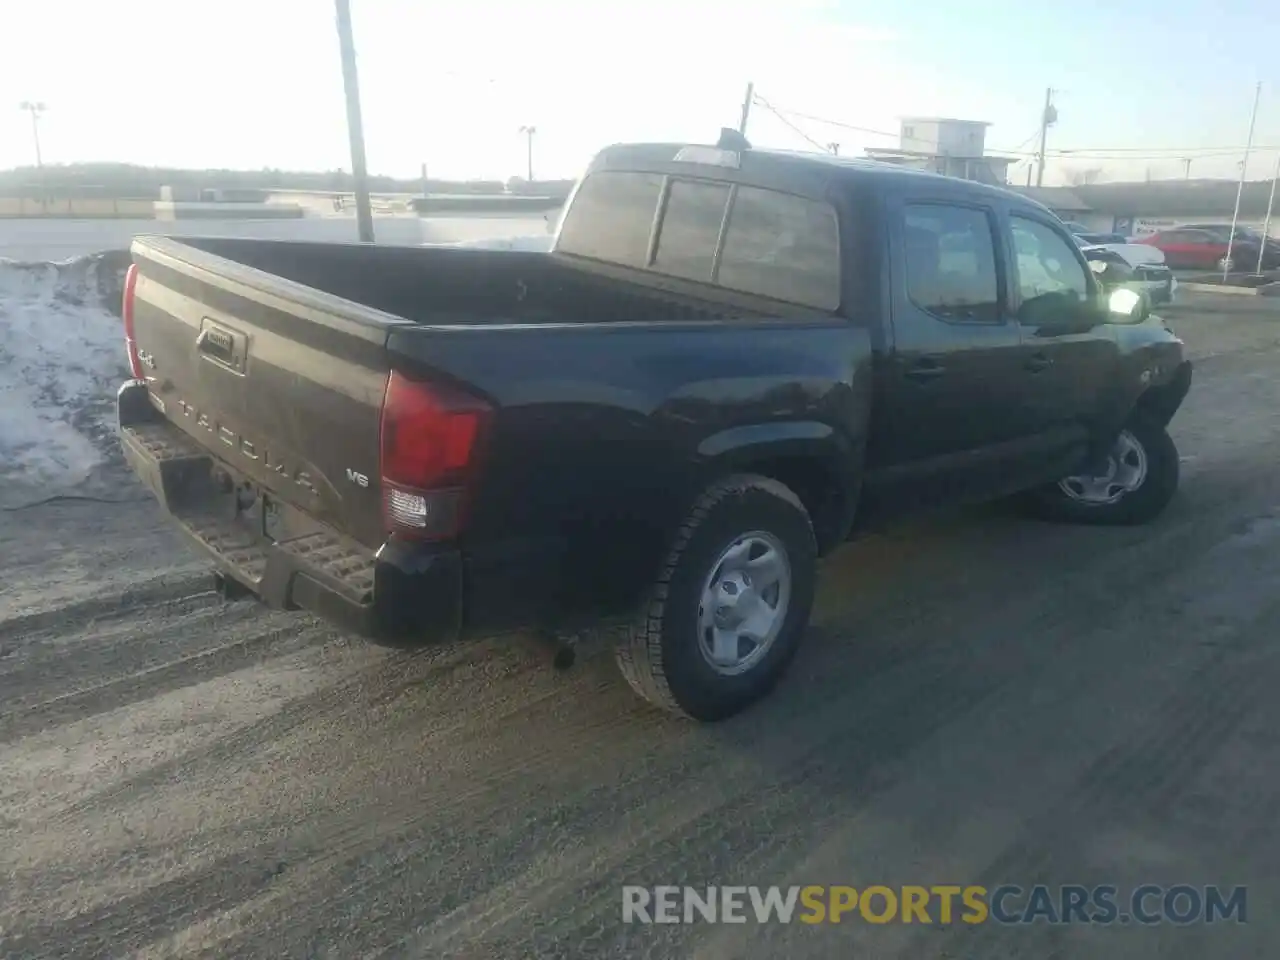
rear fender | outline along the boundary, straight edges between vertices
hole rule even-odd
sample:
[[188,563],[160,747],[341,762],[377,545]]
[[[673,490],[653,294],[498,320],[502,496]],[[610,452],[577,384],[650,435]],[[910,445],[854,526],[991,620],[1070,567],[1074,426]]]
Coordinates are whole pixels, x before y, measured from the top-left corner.
[[864,445],[861,439],[852,439],[828,424],[815,421],[786,421],[729,428],[706,437],[697,449],[705,466],[705,480],[733,472],[750,472],[772,477],[790,487],[803,502],[812,520],[820,554],[825,554],[846,539],[856,512],[863,462]]

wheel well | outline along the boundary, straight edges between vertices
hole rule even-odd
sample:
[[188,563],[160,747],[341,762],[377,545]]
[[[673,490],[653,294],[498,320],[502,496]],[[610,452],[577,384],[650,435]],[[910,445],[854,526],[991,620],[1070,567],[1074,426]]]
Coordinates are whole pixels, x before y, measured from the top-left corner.
[[1184,363],[1179,369],[1177,374],[1166,383],[1150,387],[1141,394],[1135,403],[1134,410],[1156,421],[1162,426],[1167,426],[1176,414],[1187,394],[1190,384],[1190,366]]
[[850,519],[847,498],[850,494],[832,466],[821,458],[813,456],[781,456],[752,461],[742,465],[741,469],[774,479],[784,484],[794,492],[809,513],[816,537],[819,555],[827,553],[845,539]]

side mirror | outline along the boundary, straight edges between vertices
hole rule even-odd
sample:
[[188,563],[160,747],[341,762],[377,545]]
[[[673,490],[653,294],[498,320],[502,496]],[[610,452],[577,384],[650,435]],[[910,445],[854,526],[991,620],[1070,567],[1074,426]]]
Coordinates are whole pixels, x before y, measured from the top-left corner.
[[1110,313],[1119,315],[1131,320],[1136,320],[1141,318],[1143,312],[1144,298],[1134,290],[1121,287],[1109,293],[1107,302]]

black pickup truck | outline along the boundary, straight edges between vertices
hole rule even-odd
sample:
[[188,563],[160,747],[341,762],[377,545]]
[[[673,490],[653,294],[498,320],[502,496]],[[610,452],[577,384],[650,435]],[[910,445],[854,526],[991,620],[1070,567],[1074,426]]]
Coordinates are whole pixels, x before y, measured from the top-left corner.
[[865,161],[767,151],[723,139],[719,145],[621,144],[599,152],[574,190],[550,252],[149,237],[134,240],[123,309],[133,378],[118,391],[118,426],[128,461],[168,514],[211,559],[221,586],[285,609],[306,609],[365,636],[396,644],[528,630],[567,634],[601,618],[626,619],[616,656],[632,688],[658,706],[706,721],[732,715],[771,689],[797,650],[811,612],[817,560],[854,535],[916,511],[1010,496],[1043,516],[1097,524],[1140,523],[1158,515],[1176,491],[1179,457],[1165,429],[1189,390],[1191,372],[1179,339],[1128,290],[1106,297],[1071,236],[1047,209],[1007,191]]

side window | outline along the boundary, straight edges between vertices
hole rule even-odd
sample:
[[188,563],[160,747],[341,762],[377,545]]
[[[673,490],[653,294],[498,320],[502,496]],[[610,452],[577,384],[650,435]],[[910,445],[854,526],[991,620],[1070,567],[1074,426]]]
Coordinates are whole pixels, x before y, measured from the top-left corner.
[[1022,299],[1031,299],[1047,293],[1068,293],[1079,299],[1086,299],[1089,294],[1089,284],[1073,250],[1058,232],[1037,221],[1012,215],[1011,223],[1019,274],[1019,292]]
[[662,188],[662,177],[658,175],[613,171],[599,171],[589,175],[580,186],[567,211],[557,241],[557,249],[575,255],[641,268],[646,267],[650,235]]
[[653,266],[662,273],[710,283],[712,279],[712,267],[730,191],[727,184],[673,180],[663,218]]
[[946,321],[992,323],[1000,322],[1000,298],[992,227],[987,213],[980,209],[932,203],[907,204],[905,212],[906,280],[908,295],[915,305]]
[[828,311],[835,311],[840,305],[841,264],[838,223],[834,208],[826,203],[766,189],[739,186],[731,210],[716,282],[726,288]]
[[1012,215],[1010,219],[1017,261],[1018,287],[1021,303],[1018,320],[1039,324],[1069,321],[1079,316],[1079,311],[1089,303],[1092,291],[1088,274],[1067,242],[1058,232],[1038,221]]

